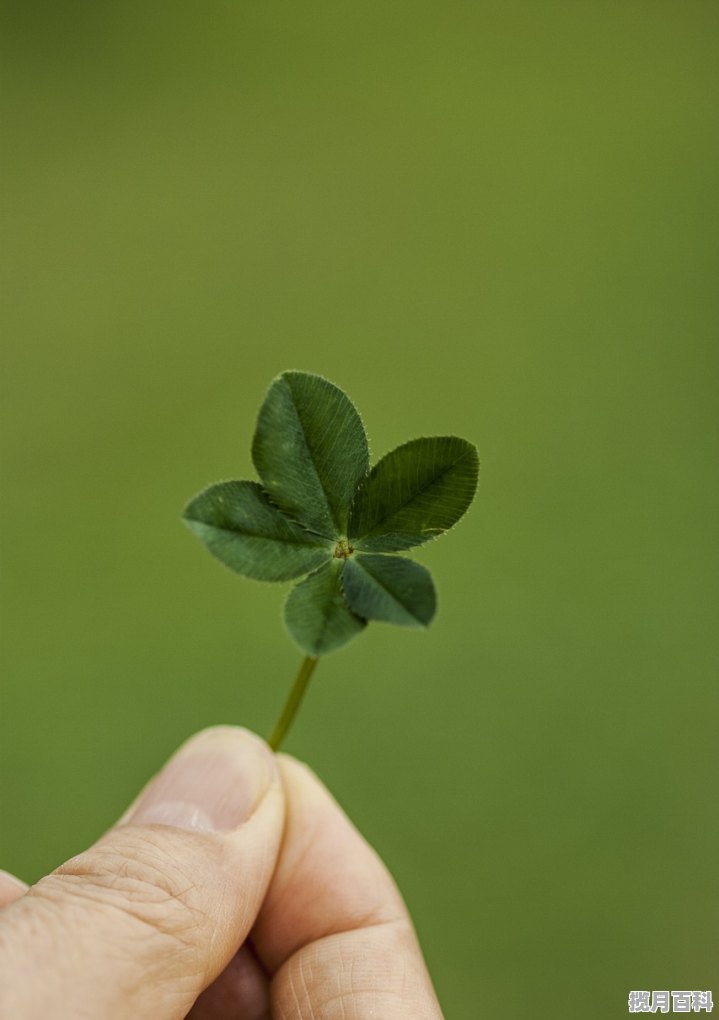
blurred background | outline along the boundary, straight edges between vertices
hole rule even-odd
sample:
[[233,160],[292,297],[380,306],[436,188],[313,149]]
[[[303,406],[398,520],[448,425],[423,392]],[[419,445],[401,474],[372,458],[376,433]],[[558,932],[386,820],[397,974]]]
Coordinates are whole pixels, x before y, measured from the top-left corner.
[[426,635],[373,624],[359,640],[322,662],[287,749],[311,763],[389,864],[409,902],[447,1017],[625,1016],[629,989],[719,988],[717,957],[717,578],[717,49],[719,8],[711,2],[383,3],[6,2],[2,46],[2,687],[0,697],[0,864],[30,882],[88,844],[123,811],[140,786],[186,736],[207,724],[236,721],[266,734],[276,718],[301,656],[281,626],[285,586],[245,582],[214,562],[179,521],[184,502],[211,481],[254,476],[249,451],[257,408],[271,379],[286,367],[320,372],[346,390],[364,415],[374,458],[416,434],[457,433],[478,443],[482,464],[478,502],[454,532],[418,552],[439,586],[440,614]]

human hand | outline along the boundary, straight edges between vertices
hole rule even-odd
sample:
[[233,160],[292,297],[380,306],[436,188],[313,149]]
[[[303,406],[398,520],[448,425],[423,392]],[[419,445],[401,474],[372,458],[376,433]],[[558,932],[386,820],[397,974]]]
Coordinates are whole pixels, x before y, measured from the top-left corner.
[[274,756],[260,739],[240,728],[216,727],[191,738],[147,786],[117,825],[94,845],[30,888],[0,871],[0,1016],[20,1020],[175,1020],[189,1016],[193,1020],[366,1020],[441,1020],[441,1014],[406,909],[386,869],[312,773],[287,755]]

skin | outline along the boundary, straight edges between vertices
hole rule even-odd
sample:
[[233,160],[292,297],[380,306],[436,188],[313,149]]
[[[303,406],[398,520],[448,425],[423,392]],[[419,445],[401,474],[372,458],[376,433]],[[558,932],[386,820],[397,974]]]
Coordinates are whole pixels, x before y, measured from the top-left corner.
[[127,1020],[349,1020],[441,1020],[442,1016],[406,908],[386,868],[308,768],[285,755],[274,755],[259,738],[241,728],[219,727],[204,731],[185,743],[114,827],[93,846],[31,887],[0,871],[0,1015],[26,1020]]

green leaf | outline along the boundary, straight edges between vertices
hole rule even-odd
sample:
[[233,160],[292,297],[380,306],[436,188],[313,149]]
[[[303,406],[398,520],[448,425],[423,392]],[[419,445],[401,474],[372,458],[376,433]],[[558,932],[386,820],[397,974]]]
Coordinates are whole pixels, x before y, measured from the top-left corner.
[[313,535],[288,518],[272,504],[258,483],[246,481],[231,481],[212,485],[192,499],[183,512],[185,521],[213,555],[233,570],[251,578],[268,581],[281,581],[298,577],[316,568],[332,556],[333,544]]
[[400,556],[375,555],[357,553],[346,560],[342,578],[342,586],[349,606],[357,614],[369,620],[379,620],[402,625],[427,627],[431,621],[436,611],[436,595],[430,572],[420,564]]
[[253,460],[263,484],[273,502],[308,529],[328,538],[335,538],[347,533],[349,507],[358,484],[369,469],[369,456],[366,435],[358,412],[343,391],[318,375],[299,372],[285,372],[272,383],[259,413],[252,449]]
[[397,448],[381,459],[359,486],[351,511],[349,535],[355,548],[371,551],[386,552],[404,549],[420,544],[448,530],[459,520],[471,503],[476,489],[479,465],[476,447],[459,437],[445,436],[415,439]]
[[339,648],[364,629],[366,622],[351,612],[342,593],[340,581],[343,560],[336,559],[321,567],[292,589],[285,605],[285,622],[292,637],[305,652],[314,656],[322,655]]

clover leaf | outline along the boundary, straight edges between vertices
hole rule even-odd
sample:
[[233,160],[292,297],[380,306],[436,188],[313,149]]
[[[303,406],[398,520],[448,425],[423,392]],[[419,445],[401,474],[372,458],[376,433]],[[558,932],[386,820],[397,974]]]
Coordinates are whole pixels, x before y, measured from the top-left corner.
[[291,591],[285,603],[285,623],[293,639],[306,654],[290,698],[270,742],[277,747],[294,714],[319,657],[343,646],[372,620],[426,628],[436,613],[436,595],[431,575],[424,566],[397,554],[441,535],[462,517],[475,495],[479,464],[475,446],[453,435],[410,440],[384,456],[370,471],[367,438],[359,413],[343,391],[319,375],[288,370],[273,381],[260,409],[252,445],[252,456],[260,481],[220,481],[190,500],[183,513],[184,520],[214,556],[235,572],[257,580],[280,581],[302,578]]

